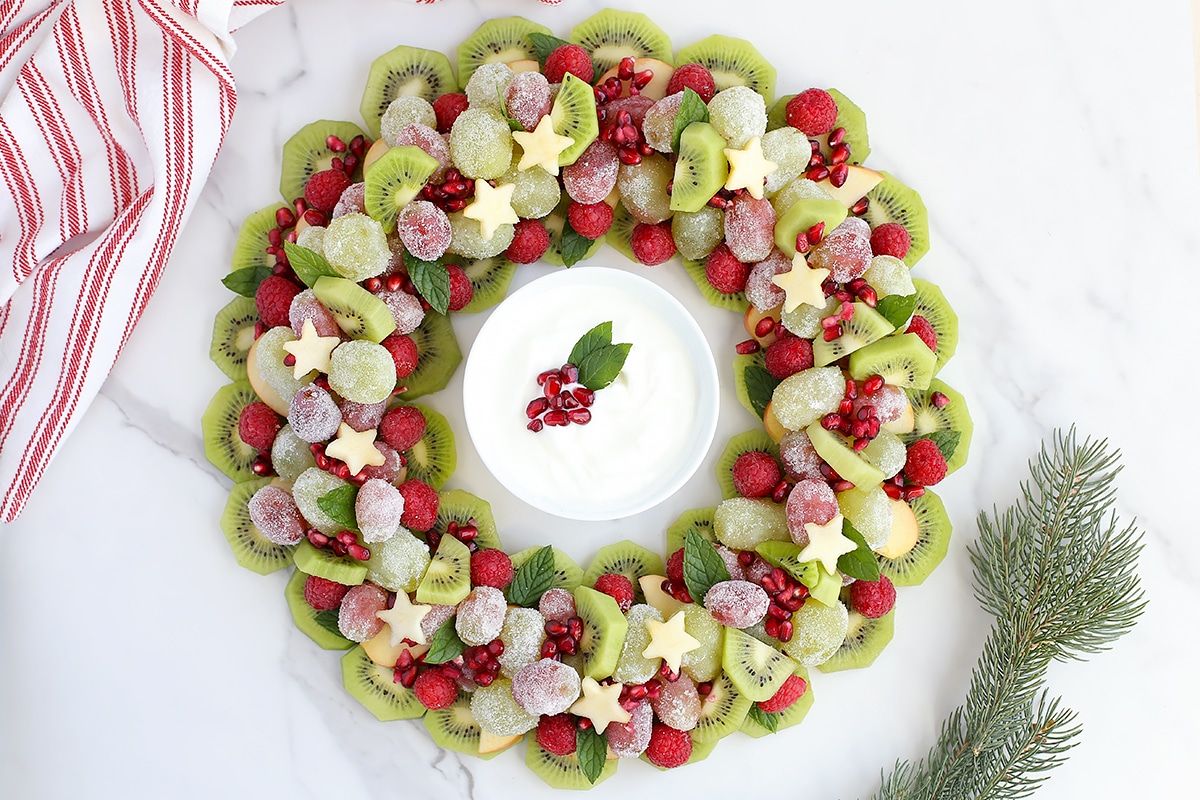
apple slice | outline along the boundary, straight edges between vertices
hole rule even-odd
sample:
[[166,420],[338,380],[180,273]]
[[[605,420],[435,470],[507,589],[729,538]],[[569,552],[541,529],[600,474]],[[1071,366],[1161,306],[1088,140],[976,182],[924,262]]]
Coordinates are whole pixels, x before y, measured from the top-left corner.
[[639,578],[639,583],[647,603],[663,614],[664,619],[669,619],[679,610],[684,608],[686,604],[682,603],[664,592],[661,587],[666,578],[659,575],[647,575]]
[[523,59],[510,62],[506,65],[516,73],[525,72],[541,72],[539,61],[527,59]]
[[918,540],[919,532],[919,526],[914,513],[908,503],[902,500],[888,498],[892,511],[892,526],[890,535],[886,544],[874,551],[887,558],[892,559],[899,558],[912,550]]
[[[647,86],[640,90],[640,94],[656,101],[662,99],[665,95],[666,88],[674,69],[671,65],[659,60],[651,58],[640,58],[635,60],[634,75],[648,69],[653,72],[653,78]],[[614,66],[592,83],[598,86],[611,77],[617,77],[619,66]],[[621,96],[628,96],[629,84],[623,83],[623,92]]]
[[774,442],[779,443],[784,436],[788,433],[788,429],[783,426],[774,413],[770,401],[766,407],[763,419],[764,426],[767,433]]
[[849,165],[847,181],[840,187],[835,187],[828,178],[816,183],[840,203],[849,208],[868,193],[883,180],[884,176],[880,173],[864,167]]
[[247,377],[252,387],[260,399],[277,413],[286,417],[289,412],[289,405],[271,386],[262,375],[257,365],[257,352],[258,340],[248,350],[246,359]]
[[[748,334],[756,340],[764,350],[777,340],[777,327],[781,317],[782,305],[766,311],[759,311],[751,304],[747,309],[744,316],[744,326]],[[777,324],[766,335],[761,337],[756,335],[755,330],[760,321],[768,316]]]
[[383,627],[375,637],[362,643],[363,650],[374,663],[384,667],[394,667],[401,654],[406,651],[410,652],[414,658],[418,658],[430,649],[425,645],[409,645],[402,642],[396,646],[391,646],[391,630],[389,625],[385,623]]
[[910,433],[915,429],[915,414],[911,403],[907,402],[907,396],[905,396],[906,403],[904,409],[898,418],[882,426],[882,429],[891,433],[898,435]]
[[498,752],[511,746],[523,738],[522,735],[508,736],[498,736],[481,729],[479,743],[479,754],[483,755]]
[[365,154],[362,161],[362,168],[364,171],[379,159],[390,147],[384,139],[380,136],[370,147]]

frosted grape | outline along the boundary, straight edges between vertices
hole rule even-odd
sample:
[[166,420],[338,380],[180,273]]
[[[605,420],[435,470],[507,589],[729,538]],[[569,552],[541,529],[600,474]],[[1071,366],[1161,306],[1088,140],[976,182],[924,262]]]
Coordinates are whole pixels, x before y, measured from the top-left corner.
[[650,701],[655,713],[662,723],[678,730],[687,731],[694,729],[700,717],[702,705],[695,682],[685,673],[676,681],[663,683],[660,695]]
[[456,119],[451,131],[449,145],[454,164],[464,176],[475,179],[489,179],[498,178],[506,172],[512,160],[512,144],[511,131],[506,121],[497,111],[484,108],[470,107]]
[[647,604],[634,604],[627,613],[628,628],[617,665],[612,676],[619,681],[628,684],[638,684],[647,682],[657,674],[661,663],[661,658],[647,659],[641,655],[650,643],[650,636],[646,623],[649,618],[660,622],[664,621],[661,612]]
[[840,306],[840,301],[830,295],[824,307],[818,308],[803,302],[790,312],[784,311],[781,316],[781,320],[787,330],[800,337],[812,339],[821,334],[822,330],[820,323],[821,319],[835,313]]
[[356,476],[363,481],[375,478],[382,480],[388,483],[392,483],[398,478],[403,467],[400,455],[394,449],[384,442],[376,440],[373,445],[384,457],[384,463],[377,465],[366,465]]
[[538,660],[540,656],[540,650],[544,637],[544,629],[545,619],[537,609],[516,607],[509,609],[499,636],[504,644],[504,650],[499,659],[501,674],[511,678],[521,668]]
[[656,224],[670,218],[673,213],[670,207],[670,196],[665,187],[674,180],[674,170],[672,165],[663,155],[653,154],[643,158],[639,164],[622,164],[618,171],[617,185],[622,204],[641,223]]
[[304,521],[291,495],[282,488],[269,484],[259,489],[249,500],[248,509],[251,520],[256,528],[271,542],[281,545],[295,545],[303,537],[305,528]]
[[644,95],[627,95],[611,102],[606,105],[608,119],[617,119],[621,111],[629,112],[631,119],[631,124],[638,128],[642,128],[647,111],[654,105],[655,101]]
[[310,289],[305,289],[297,294],[293,299],[289,309],[289,321],[295,336],[299,337],[303,331],[303,322],[311,319],[318,335],[327,337],[334,336],[341,337],[342,332],[335,318],[329,311],[315,296],[314,292]]
[[694,604],[689,604],[684,607],[685,619],[685,632],[701,643],[699,647],[684,653],[681,660],[681,670],[700,682],[713,680],[720,673],[721,661],[721,648],[724,628],[701,606]]
[[620,164],[617,148],[612,144],[602,139],[595,139],[574,164],[561,168],[563,187],[571,199],[583,204],[590,204],[600,202],[606,198],[616,186]]
[[473,259],[491,258],[500,254],[511,244],[514,233],[514,225],[506,223],[498,226],[491,239],[484,239],[481,234],[480,224],[477,220],[467,219],[460,211],[448,215],[452,228],[452,239],[449,251]]
[[294,433],[303,440],[312,443],[328,440],[335,435],[342,420],[341,412],[330,393],[316,385],[308,385],[296,392],[289,404],[288,420]]
[[397,234],[409,252],[418,259],[426,261],[435,261],[443,255],[450,245],[452,233],[450,223],[445,211],[428,201],[421,200],[408,203],[401,211],[397,219]]
[[293,481],[308,468],[315,466],[315,460],[308,443],[298,437],[289,424],[285,424],[277,434],[271,449],[271,461],[276,472],[283,480]]
[[654,713],[648,701],[642,701],[629,710],[630,719],[627,723],[609,722],[604,734],[613,753],[620,758],[635,758],[641,755],[648,747],[653,728]]
[[792,260],[788,258],[779,250],[773,249],[767,258],[756,263],[751,269],[747,278],[745,293],[747,298],[758,311],[763,312],[773,309],[781,305],[785,299],[785,292],[772,282],[775,275],[790,272],[793,266]]
[[515,74],[504,91],[508,115],[518,121],[526,131],[532,131],[543,117],[551,112],[551,92],[549,83],[541,73],[530,71]]
[[891,295],[897,295],[906,296],[915,293],[915,289],[908,266],[901,260],[892,256],[880,255],[872,258],[869,266],[862,277],[875,289],[879,298]]
[[907,458],[906,448],[902,440],[897,436],[887,431],[881,431],[877,437],[864,449],[863,454],[869,462],[882,471],[885,477],[894,476],[902,470]]
[[440,183],[443,179],[446,171],[452,164],[449,146],[445,138],[432,127],[419,123],[406,126],[398,132],[395,139],[394,146],[415,146],[438,161],[438,166],[428,179],[432,183]]
[[539,610],[545,619],[565,622],[577,614],[574,598],[571,592],[560,588],[552,588],[543,594],[539,602]]
[[717,545],[715,549],[724,562],[729,573],[732,579],[739,580],[744,578],[745,571],[738,558],[738,553],[723,545]]
[[345,485],[346,482],[319,468],[313,467],[306,470],[295,480],[292,491],[293,498],[304,517],[310,525],[326,535],[334,535],[345,528],[328,516],[319,507],[318,500],[333,490]]
[[[433,604],[423,618],[421,622],[421,629],[428,642],[445,622],[453,618],[456,612],[456,606],[450,605]],[[472,682],[470,687],[474,688],[475,684]],[[415,582],[420,582],[418,577]],[[425,554],[428,555],[428,549]]]
[[671,220],[672,234],[678,249],[683,258],[694,261],[703,261],[720,244],[724,237],[724,211],[710,206],[706,206],[695,212],[676,212]]
[[819,367],[805,370],[788,377],[777,386],[773,393],[772,410],[779,421],[787,430],[801,430],[828,413],[836,411],[845,393],[845,381],[842,371],[836,367]]
[[863,275],[870,265],[872,260],[869,225],[862,219],[850,216],[809,252],[808,261],[810,267],[830,269],[833,281],[840,283],[846,283]]
[[789,494],[786,507],[787,526],[793,542],[802,547],[809,543],[809,535],[804,526],[809,523],[823,525],[829,522],[839,511],[837,499],[832,489],[822,480],[802,480],[795,485]]
[[889,499],[881,487],[876,486],[869,489],[863,490],[858,488],[837,494],[838,504],[845,517],[862,536],[870,549],[874,550],[884,546],[890,537],[892,525],[892,509]]
[[811,598],[792,616],[793,638],[782,646],[784,651],[806,667],[816,666],[828,660],[840,647],[846,637],[849,619],[847,609],[839,602],[835,601],[833,606],[826,606]]
[[675,120],[683,100],[684,94],[681,90],[658,101],[648,109],[643,124],[643,133],[647,143],[656,150],[662,153],[673,153],[672,144]]
[[331,214],[331,219],[351,213],[365,213],[365,183],[359,182],[350,185],[343,191]]
[[806,178],[800,177],[788,184],[770,199],[776,211],[777,217],[782,217],[791,206],[796,202],[803,199],[824,199],[829,200],[833,197],[816,183]]
[[418,298],[402,290],[390,291],[384,290],[375,295],[386,304],[391,312],[396,323],[396,334],[409,335],[419,327],[425,316],[425,312]]
[[[367,563],[367,579],[394,592],[410,592],[415,591],[430,562],[430,553],[427,545],[406,529],[397,527],[387,541],[370,546],[371,557]],[[429,620],[428,614],[422,624]],[[455,607],[449,606],[452,614]]]
[[502,591],[489,586],[478,586],[459,604],[454,627],[462,641],[469,645],[486,645],[499,636],[507,613],[507,602]]
[[540,715],[553,715],[566,712],[581,694],[581,676],[571,667],[554,659],[542,659],[523,667],[512,678],[512,696],[520,707],[531,714]]
[[516,77],[516,73],[504,63],[487,63],[481,65],[473,72],[466,85],[465,90],[471,109],[487,109],[500,113],[502,100],[509,85]]
[[540,219],[553,211],[560,201],[561,193],[557,179],[538,165],[522,171],[517,168],[518,160],[514,159],[509,171],[498,180],[500,184],[511,183],[514,187],[511,204],[515,213],[525,219]]
[[344,637],[355,642],[364,642],[376,636],[385,623],[376,616],[377,612],[386,610],[388,597],[384,590],[372,583],[363,583],[350,589],[342,600],[338,616],[338,628]]
[[324,236],[327,229],[323,226],[309,225],[297,234],[296,245],[313,251],[319,254],[323,254],[323,248]]
[[400,525],[400,519],[404,509],[404,499],[396,487],[389,483],[377,478],[372,478],[363,483],[356,496],[355,505],[356,520],[364,542],[375,544],[385,542],[395,534]]
[[342,420],[352,427],[356,431],[361,432],[377,428],[386,409],[387,400],[371,404],[363,404],[342,398],[337,402],[342,414]]
[[780,442],[780,456],[786,476],[789,480],[796,482],[807,479],[820,480],[824,479],[820,470],[823,460],[816,452],[806,432],[801,430],[787,432]]
[[724,223],[725,242],[733,255],[740,261],[749,263],[764,260],[771,254],[774,244],[775,212],[769,201],[765,199],[757,200],[747,194],[743,194],[732,201],[725,210]]
[[353,213],[342,216],[330,221],[323,239],[324,255],[332,267],[344,277],[356,282],[381,274],[390,266],[392,254],[385,232],[379,222],[364,214]]
[[361,403],[376,403],[387,399],[396,386],[395,363],[387,349],[380,345],[366,340],[354,340],[340,345],[332,352],[328,377],[330,387],[345,398]]
[[719,504],[714,516],[714,531],[719,541],[731,548],[741,550],[751,550],[759,543],[771,540],[787,541],[788,533],[783,507],[770,500],[759,500],[739,497],[725,500]]
[[538,716],[527,712],[518,705],[513,696],[511,683],[508,679],[500,678],[489,686],[478,688],[472,696],[471,705],[471,712],[482,729],[495,736],[507,737],[521,735],[537,726]]
[[299,379],[294,378],[294,368],[284,365],[284,360],[289,354],[282,348],[285,343],[293,341],[297,338],[289,326],[278,326],[267,331],[259,337],[255,345],[256,364],[260,374],[272,389],[287,402],[300,388],[312,382],[312,373]]
[[710,587],[704,598],[704,605],[716,621],[729,627],[743,629],[760,622],[766,614],[770,600],[765,590],[759,585],[743,580],[731,580],[719,582]]
[[766,130],[767,116],[764,98],[753,90],[745,86],[734,86],[717,93],[708,105],[710,122],[732,147],[740,149],[753,137],[765,135]]
[[402,129],[412,124],[420,124],[436,129],[437,125],[436,115],[431,104],[422,97],[402,95],[393,100],[385,111],[380,121],[381,136],[389,146],[397,146],[396,137]]
[[812,154],[811,146],[808,139],[799,131],[788,126],[765,133],[761,141],[764,158],[777,164],[777,169],[767,176],[764,191],[768,197],[774,195],[807,170]]

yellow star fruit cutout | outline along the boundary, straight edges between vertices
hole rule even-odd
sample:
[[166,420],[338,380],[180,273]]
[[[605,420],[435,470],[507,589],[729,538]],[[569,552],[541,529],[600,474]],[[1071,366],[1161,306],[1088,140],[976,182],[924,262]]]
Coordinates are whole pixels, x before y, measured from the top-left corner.
[[516,184],[503,184],[493,188],[487,181],[477,180],[475,186],[475,201],[464,209],[463,214],[466,218],[478,220],[480,224],[481,234],[484,239],[490,240],[498,228],[503,224],[516,224],[520,218],[513,209],[511,202]]
[[367,465],[379,466],[385,463],[385,457],[374,445],[376,434],[375,428],[360,433],[343,421],[339,426],[336,438],[325,447],[325,454],[329,457],[338,459],[346,463],[352,475],[356,475]]
[[543,115],[533,132],[514,131],[512,135],[524,152],[518,165],[518,171],[525,171],[535,166],[540,166],[553,176],[559,175],[559,155],[575,142],[571,137],[560,135],[554,132],[550,115]]
[[305,319],[300,338],[283,344],[283,349],[295,358],[294,377],[299,380],[314,369],[326,374],[330,366],[331,352],[342,342],[338,336],[325,337],[319,336],[311,319]]
[[813,523],[805,523],[804,527],[809,537],[809,543],[797,556],[798,562],[818,561],[827,572],[832,573],[837,570],[837,561],[840,556],[856,549],[857,545],[842,533],[844,518],[842,514],[838,514],[823,526]]
[[424,617],[432,610],[432,606],[413,604],[405,591],[401,591],[396,594],[395,604],[391,609],[376,612],[376,617],[389,624],[391,635],[391,647],[398,647],[403,640],[407,639],[419,645],[427,644],[427,640],[421,626]]
[[646,619],[646,625],[651,637],[650,643],[641,654],[648,660],[660,656],[673,672],[679,672],[683,654],[700,647],[701,643],[684,630],[685,614],[681,608],[667,622],[660,622],[651,618]]
[[582,696],[572,704],[569,711],[577,716],[586,717],[590,720],[597,733],[603,733],[611,721],[622,724],[630,722],[630,715],[619,703],[622,684],[601,685],[593,677],[584,677],[581,682]]
[[788,272],[774,275],[771,281],[785,292],[784,313],[790,313],[803,303],[822,309],[826,303],[826,296],[821,286],[830,274],[830,270],[823,268],[813,269],[809,267],[803,254],[797,253],[793,258],[793,268]]
[[724,187],[727,190],[746,189],[753,198],[761,200],[764,195],[764,182],[766,177],[778,169],[778,164],[765,158],[762,150],[760,137],[755,136],[750,139],[742,149],[725,148],[724,153],[728,160],[731,168]]

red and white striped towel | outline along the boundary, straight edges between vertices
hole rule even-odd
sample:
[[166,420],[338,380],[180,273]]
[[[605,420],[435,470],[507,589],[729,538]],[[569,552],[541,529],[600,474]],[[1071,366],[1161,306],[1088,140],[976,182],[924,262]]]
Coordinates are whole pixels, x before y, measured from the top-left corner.
[[285,0],[0,0],[0,177],[13,199],[0,203],[0,520],[15,520],[62,441],[99,390],[146,306],[211,168],[233,114],[237,94],[228,64],[234,48],[230,32]]

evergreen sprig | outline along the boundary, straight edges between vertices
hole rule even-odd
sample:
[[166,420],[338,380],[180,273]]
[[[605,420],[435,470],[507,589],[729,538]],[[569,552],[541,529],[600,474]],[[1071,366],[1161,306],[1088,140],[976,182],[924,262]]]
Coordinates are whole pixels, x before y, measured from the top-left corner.
[[1131,629],[1146,606],[1136,567],[1142,536],[1134,524],[1123,525],[1116,516],[1114,479],[1120,471],[1119,453],[1109,451],[1106,441],[1077,443],[1074,428],[1064,434],[1056,430],[1049,450],[1045,445],[1030,466],[1031,479],[1021,485],[1021,498],[1007,511],[979,515],[980,538],[969,548],[977,600],[995,619],[972,677],[965,702],[946,718],[936,743],[918,763],[899,762],[883,780],[874,800],[1000,800],[1028,797],[1049,777],[1049,772],[1065,760],[1081,731],[1075,713],[1045,691],[1045,672],[1052,661],[1080,660],[1105,649]]

